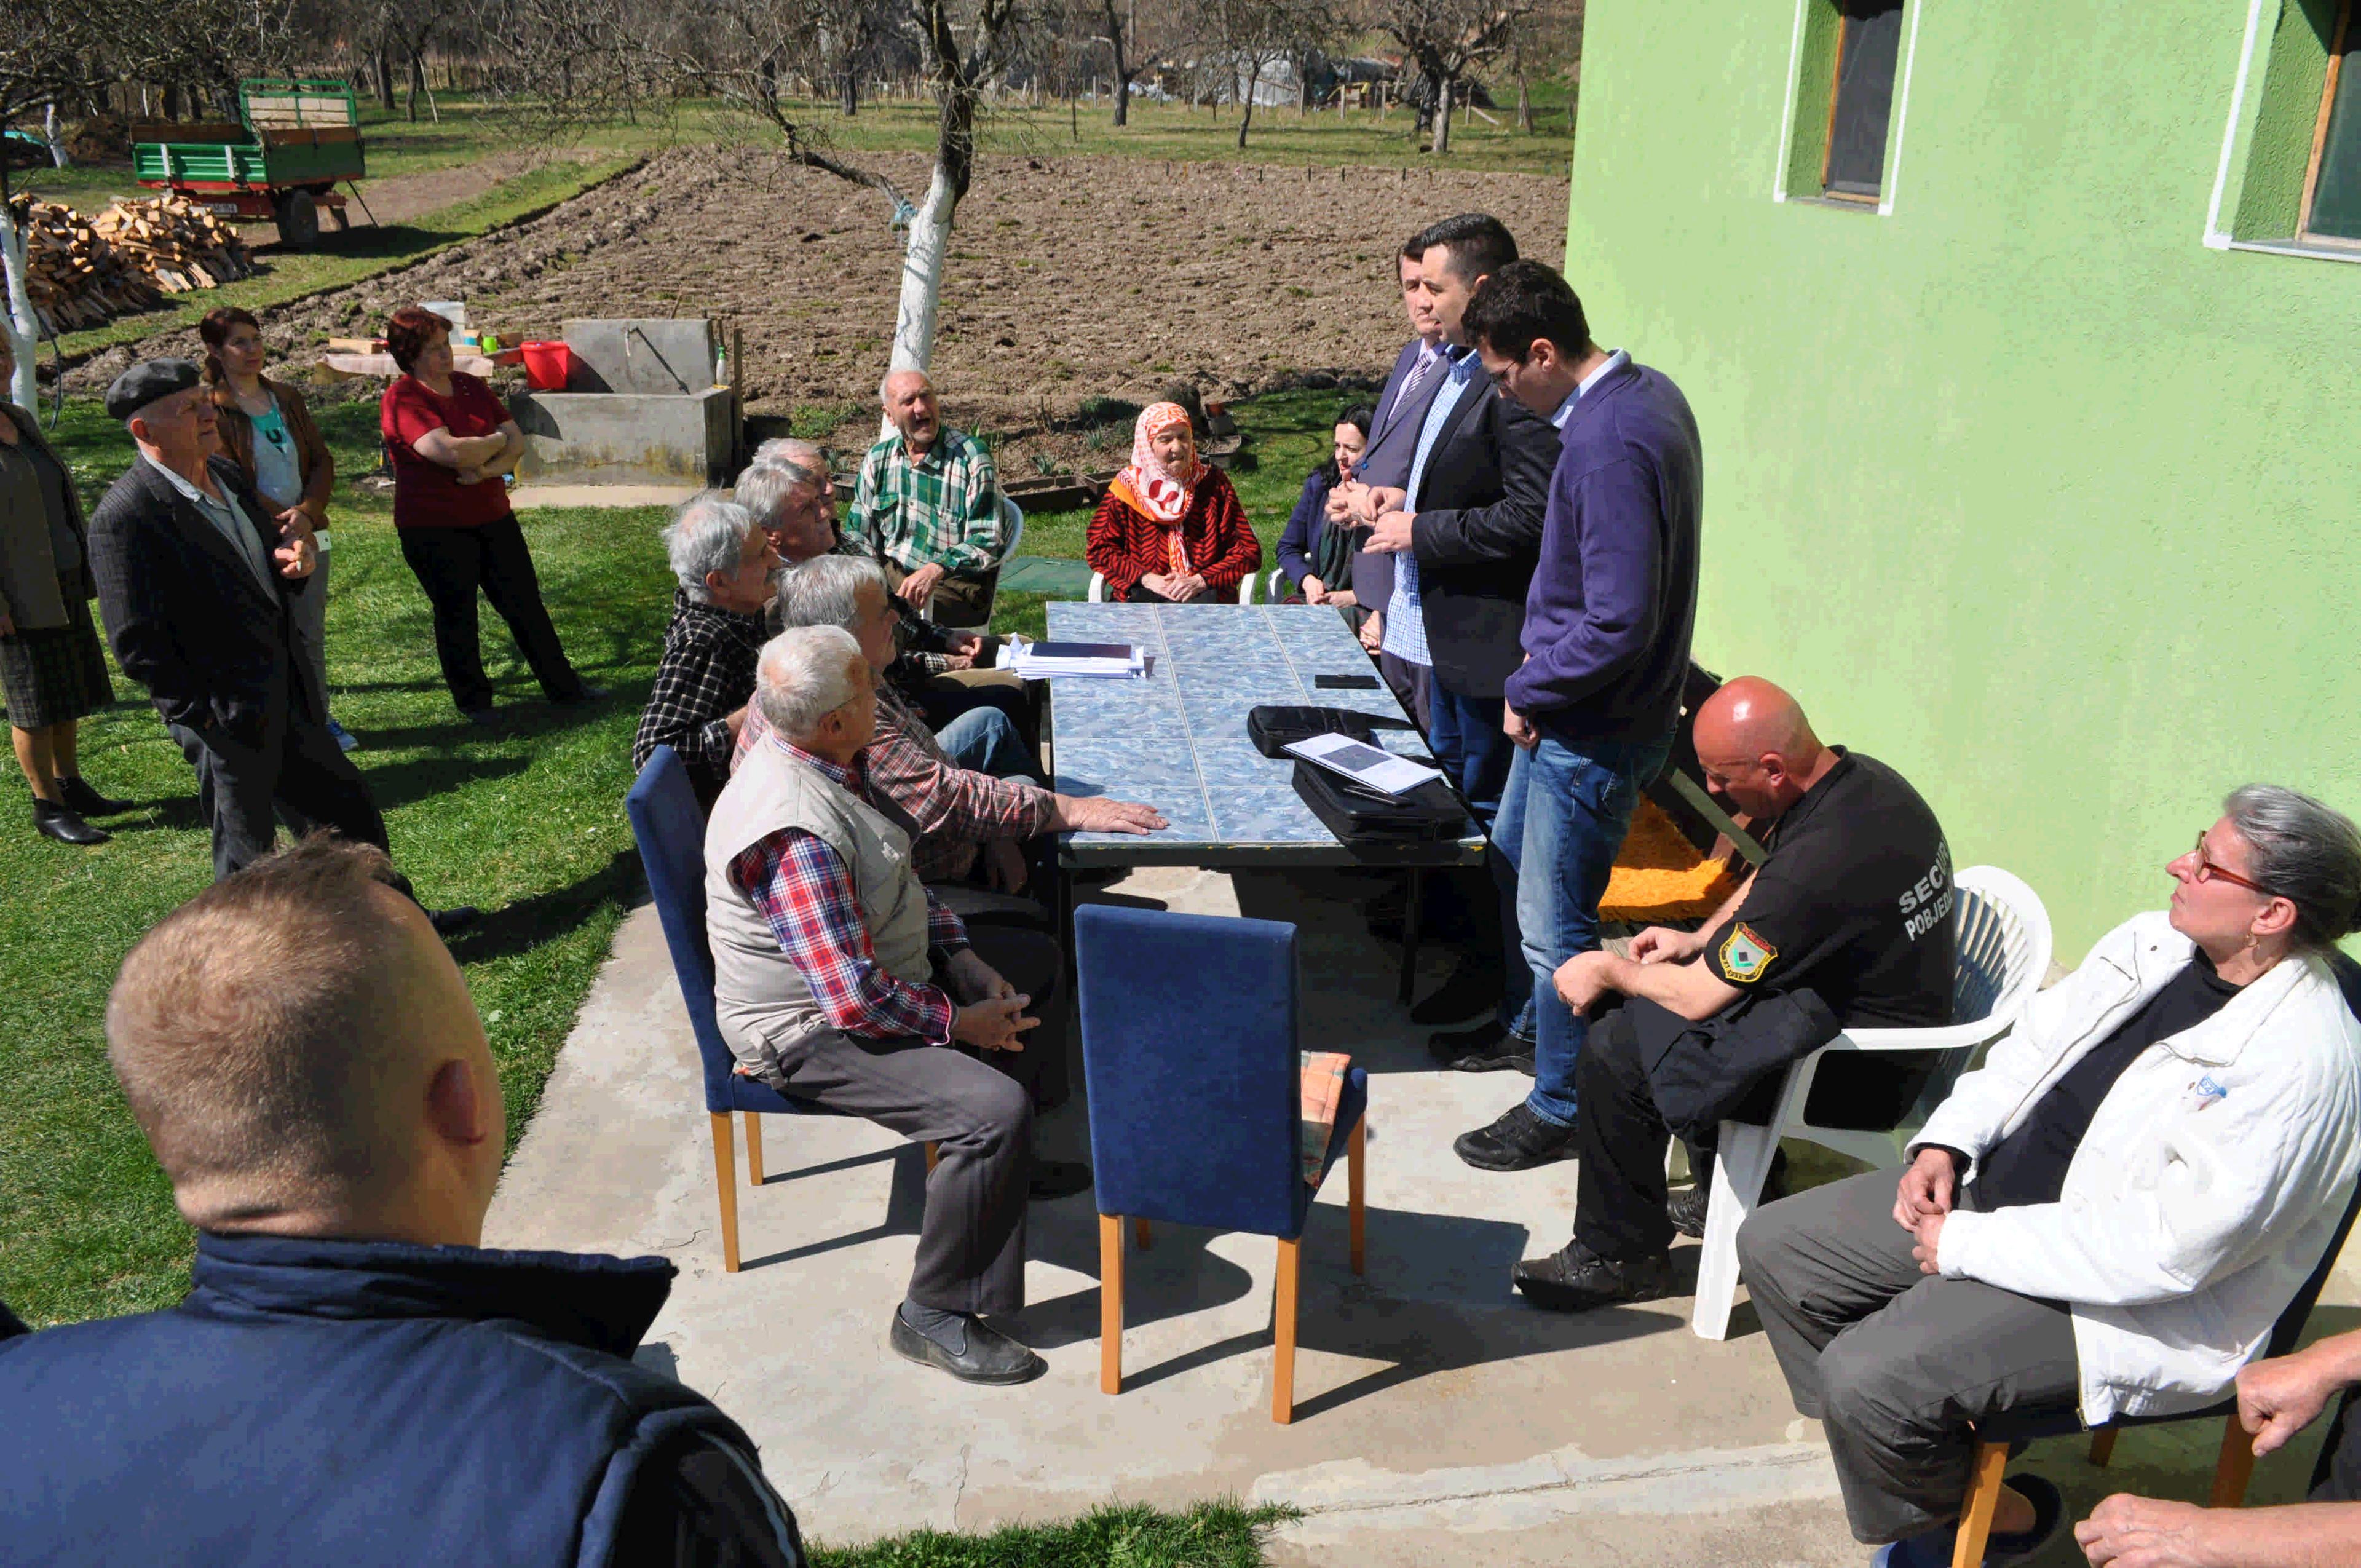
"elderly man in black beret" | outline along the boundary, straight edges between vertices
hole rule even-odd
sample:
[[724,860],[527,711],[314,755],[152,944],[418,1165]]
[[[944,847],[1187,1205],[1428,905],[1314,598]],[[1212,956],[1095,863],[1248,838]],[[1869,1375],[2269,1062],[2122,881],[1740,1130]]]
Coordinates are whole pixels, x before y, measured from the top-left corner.
[[[299,522],[281,523],[221,446],[213,406],[193,362],[161,358],[136,365],[115,380],[104,396],[109,416],[124,422],[140,455],[101,500],[91,520],[91,560],[108,636],[123,672],[142,685],[198,775],[201,806],[212,831],[216,881],[273,849],[278,814],[386,849],[387,830],[366,784],[328,731],[302,663],[291,608],[317,565],[313,539]],[[434,915],[438,929],[452,929],[474,913],[457,909]]]

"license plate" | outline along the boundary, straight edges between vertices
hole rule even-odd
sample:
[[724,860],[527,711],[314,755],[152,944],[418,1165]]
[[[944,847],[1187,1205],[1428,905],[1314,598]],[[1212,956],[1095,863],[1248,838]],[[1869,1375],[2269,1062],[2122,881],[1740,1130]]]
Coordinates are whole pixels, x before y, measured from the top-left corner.
[[227,216],[236,216],[240,211],[235,203],[210,203],[205,205],[213,214]]

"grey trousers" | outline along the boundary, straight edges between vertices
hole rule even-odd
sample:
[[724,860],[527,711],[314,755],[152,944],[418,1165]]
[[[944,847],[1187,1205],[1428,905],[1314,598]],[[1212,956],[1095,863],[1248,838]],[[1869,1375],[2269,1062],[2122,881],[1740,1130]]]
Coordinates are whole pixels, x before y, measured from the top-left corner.
[[1021,1052],[971,1055],[961,1048],[931,1046],[915,1038],[857,1041],[836,1034],[788,1064],[774,1085],[783,1091],[883,1125],[909,1139],[939,1144],[939,1162],[928,1179],[925,1210],[907,1295],[911,1301],[941,1310],[1011,1314],[1025,1305],[1026,1212],[1031,1175],[1034,1082],[1052,1070],[1062,1078],[1063,1027],[1062,956],[1057,943],[1036,932],[978,925],[969,933],[977,954],[1033,1001],[1027,1014],[1042,1018]]
[[2021,1407],[2056,1408],[2078,1403],[2080,1381],[2070,1314],[2065,1307],[1975,1282],[1923,1275],[1912,1256],[1912,1238],[1891,1215],[1900,1172],[1887,1169],[1854,1177],[1766,1205],[1749,1216],[1737,1239],[1741,1269],[1800,1412],[1823,1423],[1856,1540],[1875,1545],[1916,1535],[1957,1519],[1971,1478],[1973,1420]]

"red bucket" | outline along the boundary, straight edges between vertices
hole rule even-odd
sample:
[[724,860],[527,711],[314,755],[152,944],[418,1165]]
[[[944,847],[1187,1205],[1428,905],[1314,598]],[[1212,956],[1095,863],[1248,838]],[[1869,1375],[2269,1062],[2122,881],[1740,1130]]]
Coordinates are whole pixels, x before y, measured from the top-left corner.
[[529,384],[534,390],[563,391],[567,385],[574,359],[570,347],[563,341],[528,341],[521,345]]

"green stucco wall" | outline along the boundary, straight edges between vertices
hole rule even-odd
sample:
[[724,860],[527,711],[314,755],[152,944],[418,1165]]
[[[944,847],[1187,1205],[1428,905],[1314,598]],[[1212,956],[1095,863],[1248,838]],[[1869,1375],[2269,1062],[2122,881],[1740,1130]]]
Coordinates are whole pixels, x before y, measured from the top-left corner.
[[[2205,247],[2203,236],[2247,18],[2243,0],[2136,0],[2065,6],[2037,0],[1923,0],[1887,178],[1892,215],[1773,198],[1795,14],[1793,0],[1590,0],[1565,265],[1599,339],[1673,375],[1697,410],[1707,458],[1705,561],[1697,656],[1713,669],[1769,675],[1798,693],[1825,736],[1877,754],[1915,779],[1947,824],[1957,864],[1999,863],[2028,878],[2048,904],[2068,963],[2110,925],[2167,896],[2161,863],[2184,850],[2229,787],[2255,778],[2288,784],[2361,809],[2361,264]],[[2224,219],[2237,211],[2280,7],[2267,0]]]

